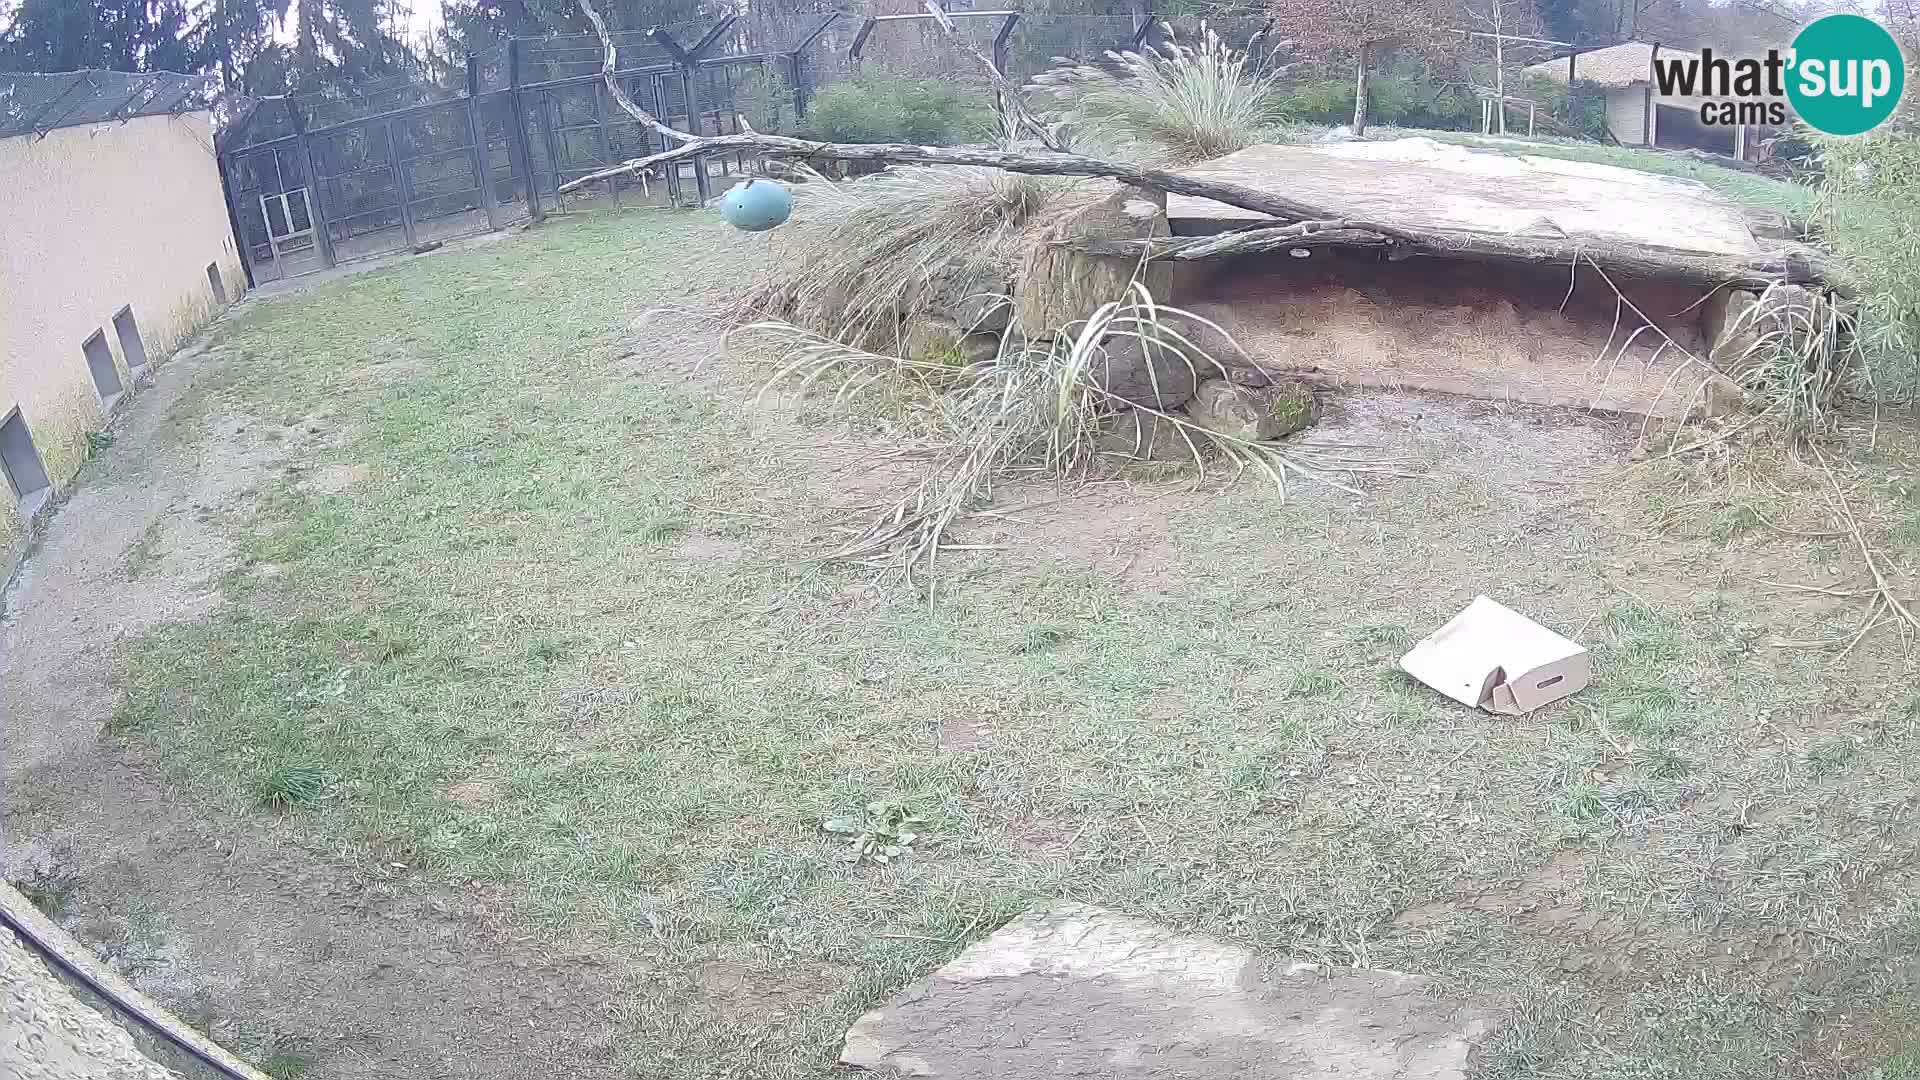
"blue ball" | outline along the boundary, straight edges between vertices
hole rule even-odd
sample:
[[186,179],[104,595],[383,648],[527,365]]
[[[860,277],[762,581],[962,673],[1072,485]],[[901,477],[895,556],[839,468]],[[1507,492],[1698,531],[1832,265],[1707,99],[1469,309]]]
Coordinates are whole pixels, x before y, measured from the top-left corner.
[[777,182],[762,178],[751,178],[727,191],[721,199],[720,210],[723,217],[728,223],[744,231],[756,232],[769,230],[785,222],[792,212],[792,196],[787,187]]

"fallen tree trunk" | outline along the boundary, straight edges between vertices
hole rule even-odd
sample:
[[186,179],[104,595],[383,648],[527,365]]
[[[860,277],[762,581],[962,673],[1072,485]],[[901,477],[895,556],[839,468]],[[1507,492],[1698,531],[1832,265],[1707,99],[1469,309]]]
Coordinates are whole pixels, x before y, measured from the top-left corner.
[[1723,285],[1758,290],[1777,283],[1821,286],[1845,295],[1853,295],[1852,283],[1842,269],[1807,248],[1796,248],[1750,256],[1717,254],[1636,244],[1615,239],[1547,237],[1402,227],[1393,239],[1342,218],[1205,236],[1156,238],[1143,241],[1071,241],[1061,245],[1092,255],[1132,258],[1191,260],[1296,249],[1333,248],[1385,250],[1395,259],[1418,255],[1470,261],[1546,267],[1570,267],[1583,259],[1624,276],[1710,288]]
[[[1140,188],[1207,199],[1270,216],[1283,225],[1275,229],[1258,228],[1214,237],[1167,237],[1120,243],[1110,254],[1139,257],[1144,243],[1150,258],[1190,259],[1303,246],[1385,248],[1395,257],[1424,255],[1485,262],[1570,266],[1581,259],[1622,275],[1713,287],[1723,285],[1760,288],[1776,282],[1815,285],[1851,295],[1852,288],[1842,272],[1805,250],[1745,258],[1639,245],[1613,239],[1474,233],[1351,218],[1284,195],[1127,162],[1110,161],[1052,150],[1023,152],[889,143],[866,144],[830,143],[745,130],[737,134],[701,136],[675,130],[641,108],[617,85],[615,46],[591,0],[576,0],[603,43],[602,77],[619,106],[676,147],[583,176],[558,187],[562,194],[605,180],[726,152],[750,151],[767,158],[805,158],[984,167],[1032,175],[1108,178]],[[969,49],[986,66],[1013,119],[1052,147],[1053,141],[991,61]],[[938,0],[923,0],[949,35],[954,30]]]

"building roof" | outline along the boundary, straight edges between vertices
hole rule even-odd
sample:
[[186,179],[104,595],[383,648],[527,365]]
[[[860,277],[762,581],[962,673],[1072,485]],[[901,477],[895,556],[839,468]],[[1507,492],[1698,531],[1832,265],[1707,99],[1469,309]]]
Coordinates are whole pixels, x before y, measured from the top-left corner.
[[0,138],[44,132],[59,128],[152,115],[176,114],[210,108],[216,90],[210,77],[163,73],[132,73],[96,70],[50,74],[0,73]]
[[[1621,88],[1648,81],[1654,46],[1649,43],[1630,41],[1618,45],[1576,53],[1574,77],[1583,81],[1591,81],[1610,88]],[[1522,71],[1562,82],[1567,81],[1568,63],[1565,57],[1527,66]],[[1661,45],[1661,56],[1698,57],[1697,52]]]

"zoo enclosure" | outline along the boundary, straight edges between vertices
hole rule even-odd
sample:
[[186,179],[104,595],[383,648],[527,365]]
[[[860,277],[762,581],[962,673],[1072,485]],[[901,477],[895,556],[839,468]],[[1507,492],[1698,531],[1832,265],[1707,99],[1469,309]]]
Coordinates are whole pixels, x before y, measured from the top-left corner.
[[[602,44],[594,34],[518,39],[468,57],[453,86],[406,76],[340,93],[262,98],[241,107],[218,138],[218,158],[230,215],[251,282],[275,281],[482,233],[574,206],[638,201],[670,205],[707,202],[715,179],[754,168],[749,153],[712,154],[640,175],[616,177],[563,196],[559,187],[582,176],[667,148],[661,137],[618,109],[601,78]],[[617,49],[616,79],[641,107],[678,129],[709,135],[738,132],[741,114],[787,113],[803,124],[813,94],[870,66],[986,86],[983,74],[929,22],[905,8],[866,15],[826,9],[611,34]],[[1015,10],[956,10],[960,30],[1017,82],[1048,68],[1059,58],[1092,59],[1109,50],[1190,39],[1197,26],[1146,16],[1025,16]],[[1210,24],[1236,46],[1257,43],[1266,27],[1260,19],[1241,19]]]
[[[459,90],[403,78],[346,95],[269,97],[253,103],[219,136],[218,157],[231,219],[253,282],[274,281],[492,230],[578,204],[631,199],[676,203],[710,198],[713,178],[748,168],[745,154],[710,155],[644,176],[620,177],[563,197],[559,188],[570,180],[665,148],[661,137],[618,109],[604,84],[597,36],[518,39],[467,59]],[[748,97],[782,84],[768,77],[769,63],[791,63],[795,49],[767,50],[730,16],[687,45],[673,29],[616,32],[618,81],[637,103],[673,127],[705,134],[734,133]]]

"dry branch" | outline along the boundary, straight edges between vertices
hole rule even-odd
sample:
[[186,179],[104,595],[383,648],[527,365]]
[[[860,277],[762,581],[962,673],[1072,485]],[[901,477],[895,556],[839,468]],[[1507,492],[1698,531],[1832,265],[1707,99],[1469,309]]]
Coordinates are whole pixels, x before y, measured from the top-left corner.
[[589,0],[578,0],[579,5],[600,39],[603,47],[602,78],[614,100],[622,109],[664,138],[682,142],[695,141],[697,137],[677,130],[654,117],[635,103],[615,77],[617,58],[616,47],[601,16]]
[[[1419,254],[1472,261],[1569,266],[1584,258],[1593,265],[1630,276],[1708,286],[1728,284],[1759,288],[1775,282],[1816,285],[1851,295],[1851,285],[1838,269],[1804,250],[1753,258],[1693,252],[1591,237],[1543,237],[1458,231],[1344,217],[1326,208],[1246,186],[1187,175],[1128,162],[1110,161],[1062,152],[989,59],[959,37],[936,0],[925,3],[952,39],[986,66],[1010,114],[1040,137],[1051,149],[1026,152],[886,143],[864,144],[833,143],[747,131],[731,135],[700,136],[673,129],[638,106],[616,85],[616,48],[591,0],[576,0],[603,42],[603,78],[622,109],[678,146],[582,176],[558,187],[563,194],[606,180],[709,154],[745,151],[768,157],[976,166],[1032,175],[1103,177],[1145,189],[1202,198],[1273,217],[1281,226],[1200,238],[1178,237],[1150,241],[1149,257],[1187,259],[1305,246],[1395,248],[1399,255]],[[1141,248],[1136,243],[1091,253],[1139,257]]]
[[[1819,446],[1815,444],[1812,449],[1829,483],[1832,492],[1826,495],[1827,500],[1859,550],[1876,587],[1875,610],[1882,602],[1907,626],[1920,631],[1920,621],[1894,591],[1889,581],[1881,569],[1877,558],[1850,506],[1843,488]],[[1876,620],[1870,617],[1867,629]]]
[[984,67],[992,84],[1000,96],[1000,108],[1014,119],[1016,125],[1027,130],[1037,138],[1047,150],[1060,152],[1064,150],[1047,126],[1039,121],[1027,107],[1023,98],[989,57],[959,34],[957,27],[938,0],[924,0],[924,6],[954,45]]
[[1851,289],[1842,271],[1808,251],[1780,252],[1751,257],[1707,253],[1588,237],[1541,237],[1395,225],[1393,234],[1382,233],[1377,224],[1340,217],[1205,236],[1116,241],[1073,241],[1066,245],[1089,254],[1137,258],[1144,251],[1149,259],[1187,260],[1315,247],[1392,248],[1402,255],[1417,254],[1474,261],[1546,266],[1573,265],[1585,260],[1627,276],[1709,287],[1719,285],[1758,289],[1777,283],[1818,285],[1848,293]]

